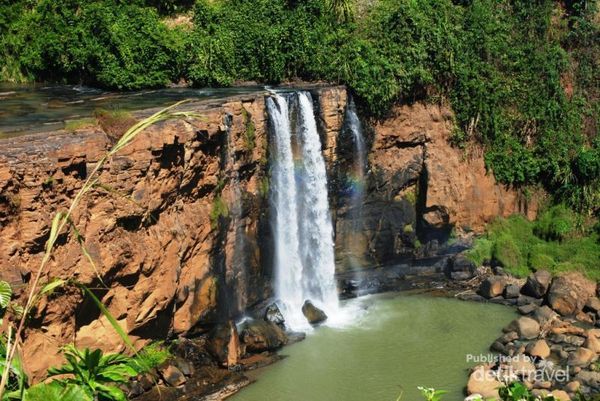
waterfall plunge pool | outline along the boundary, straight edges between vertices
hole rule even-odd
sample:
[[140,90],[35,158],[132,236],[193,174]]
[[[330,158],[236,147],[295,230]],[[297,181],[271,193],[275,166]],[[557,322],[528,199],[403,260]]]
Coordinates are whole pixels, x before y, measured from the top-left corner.
[[516,316],[514,310],[506,306],[461,301],[449,298],[395,293],[371,296],[347,301],[342,308],[359,311],[353,321],[337,327],[322,326],[311,332],[304,341],[285,348],[279,352],[288,357],[272,366],[250,373],[257,380],[230,399],[236,401],[395,401],[402,392],[401,401],[417,401],[422,399],[416,386],[432,387],[447,390],[444,401],[459,401],[464,399],[463,391],[468,377],[467,369],[477,363],[467,362],[467,355],[489,355],[488,347],[501,333],[501,329]]

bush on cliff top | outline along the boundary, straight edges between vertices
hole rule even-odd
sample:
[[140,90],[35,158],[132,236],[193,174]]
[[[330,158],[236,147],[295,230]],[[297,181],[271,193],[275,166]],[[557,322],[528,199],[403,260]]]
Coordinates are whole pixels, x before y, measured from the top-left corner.
[[[561,6],[554,0],[464,0],[382,0],[352,9],[352,1],[300,0],[198,0],[193,8],[193,28],[167,28],[159,16],[191,7],[191,0],[180,1],[50,0],[8,2],[0,0],[0,68],[5,79],[20,80],[25,76],[31,79],[90,84],[122,89],[160,86],[183,78],[198,86],[225,86],[241,81],[275,83],[296,78],[347,83],[364,111],[376,117],[384,116],[394,102],[416,100],[450,102],[456,114],[455,144],[462,147],[475,140],[486,148],[485,161],[498,180],[506,184],[520,186],[540,183],[559,200],[580,211],[600,212],[600,141],[597,137],[599,107],[600,29],[594,21],[598,4],[596,0],[576,0]],[[343,11],[332,9],[331,4],[339,4]]]

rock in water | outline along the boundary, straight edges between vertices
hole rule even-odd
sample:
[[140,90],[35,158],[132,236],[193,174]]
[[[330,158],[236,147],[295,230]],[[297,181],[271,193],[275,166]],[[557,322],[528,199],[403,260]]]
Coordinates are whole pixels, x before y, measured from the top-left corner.
[[540,333],[540,327],[539,323],[535,320],[531,318],[523,316],[513,321],[508,327],[510,331],[516,331],[521,339],[533,339],[537,337]]
[[302,308],[302,311],[305,316],[310,324],[317,324],[321,323],[327,319],[325,312],[313,305],[311,301],[306,300]]
[[528,276],[526,283],[521,291],[525,295],[530,296],[536,298],[542,298],[546,293],[550,285],[552,278],[551,274],[546,270],[540,270]]
[[503,294],[506,283],[504,279],[496,276],[492,276],[483,281],[480,286],[478,292],[480,295],[488,299],[496,297]]
[[265,313],[264,320],[271,322],[277,325],[282,328],[286,327],[285,326],[285,319],[279,308],[275,302],[266,308]]
[[271,351],[281,347],[287,343],[287,337],[283,330],[277,325],[275,323],[261,320],[251,320],[246,322],[245,322],[241,331],[241,338],[246,347],[246,351],[255,352]]

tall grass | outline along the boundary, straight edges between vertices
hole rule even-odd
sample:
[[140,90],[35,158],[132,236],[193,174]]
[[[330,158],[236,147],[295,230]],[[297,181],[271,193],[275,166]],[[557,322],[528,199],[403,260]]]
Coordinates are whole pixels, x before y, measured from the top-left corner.
[[[23,312],[14,331],[14,341],[7,340],[5,366],[10,367],[15,359],[21,336],[26,325],[28,316],[35,304],[45,292],[49,292],[49,286],[54,288],[65,283],[60,280],[55,280],[44,286],[40,286],[41,279],[46,271],[58,238],[63,231],[77,231],[71,218],[84,196],[98,184],[100,173],[107,161],[127,146],[148,127],[159,122],[173,119],[190,118],[200,118],[198,114],[192,112],[174,111],[177,107],[189,101],[185,100],[157,112],[149,117],[138,122],[128,129],[109,151],[97,162],[94,168],[87,177],[82,187],[75,195],[66,211],[58,211],[52,221],[49,238],[46,243],[44,255],[31,283]],[[102,311],[107,317],[118,334],[129,347],[134,348],[126,334],[92,292],[82,287],[100,307]],[[5,393],[10,370],[5,367],[0,383],[0,401]],[[82,253],[95,268],[95,264],[80,240]],[[12,326],[8,328],[9,333],[14,330]]]

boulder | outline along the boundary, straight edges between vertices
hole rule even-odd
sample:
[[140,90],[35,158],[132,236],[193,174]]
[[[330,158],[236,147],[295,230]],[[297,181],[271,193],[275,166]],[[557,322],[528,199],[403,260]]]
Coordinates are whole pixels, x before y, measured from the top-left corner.
[[517,299],[517,306],[522,306],[530,304],[535,304],[533,305],[541,306],[543,299],[540,299],[524,295],[521,294]]
[[482,296],[488,299],[496,297],[502,295],[506,284],[505,279],[500,277],[492,276],[485,279],[481,284],[477,292]]
[[561,401],[570,401],[571,399],[570,397],[565,391],[561,390],[554,390],[550,393],[556,400]]
[[520,289],[519,285],[514,284],[510,284],[505,287],[504,292],[504,297],[508,299],[515,299],[519,297]]
[[532,315],[532,318],[539,322],[541,326],[543,326],[559,317],[557,313],[547,306],[545,305],[535,309]]
[[594,296],[596,289],[596,284],[586,278],[580,272],[573,272],[557,277],[553,280],[547,295],[549,305],[557,312],[564,316],[574,315],[582,310],[585,305],[588,301],[590,297]]
[[512,357],[507,364],[510,369],[508,371],[511,375],[515,374],[521,377],[528,378],[533,378],[536,372],[536,368],[533,362],[533,359],[528,356],[522,354]]
[[285,327],[285,319],[282,313],[275,302],[267,307],[265,311],[264,320],[271,322],[283,328]]
[[518,311],[523,315],[528,315],[535,311],[538,307],[538,305],[532,303],[530,304],[523,305],[518,307]]
[[521,339],[533,339],[537,337],[540,333],[540,327],[539,323],[535,320],[531,318],[523,316],[515,320],[509,324],[508,329],[510,331],[516,331]]
[[569,354],[568,360],[567,362],[569,366],[578,367],[584,367],[595,361],[597,357],[596,353],[589,349],[584,347],[580,347],[573,352]]
[[541,339],[527,345],[526,350],[528,354],[535,357],[539,357],[545,359],[550,356],[551,352],[550,348],[545,340]]
[[177,387],[181,386],[186,383],[186,379],[184,374],[176,367],[171,364],[167,364],[164,368],[159,369],[160,376],[162,377],[164,382],[168,385],[172,387]]
[[494,399],[499,399],[498,388],[502,387],[502,383],[498,381],[494,372],[486,366],[476,366],[473,370],[469,377],[467,385],[467,395],[480,394],[485,399],[491,398]]
[[566,391],[571,393],[575,393],[580,389],[581,385],[582,384],[578,381],[574,380],[565,385],[565,389]]
[[594,296],[589,298],[584,307],[584,310],[592,312],[597,313],[600,311],[600,300],[598,297]]
[[538,270],[538,271],[529,275],[526,282],[521,291],[525,295],[530,296],[536,298],[541,298],[545,295],[549,288],[551,283],[552,278],[551,273],[546,270]]
[[287,337],[284,331],[279,326],[272,322],[261,320],[250,320],[245,322],[242,327],[240,336],[242,341],[245,345],[247,351],[259,353],[265,351],[270,351],[278,349],[287,343]]
[[476,267],[474,263],[466,257],[465,253],[459,253],[450,259],[448,265],[448,272],[451,279],[456,280],[467,280],[473,277]]
[[597,354],[600,354],[600,340],[594,336],[588,336],[583,345],[585,348],[589,349]]
[[575,379],[585,385],[592,387],[596,387],[600,386],[600,372],[586,370],[582,370],[576,375]]
[[321,323],[327,319],[325,312],[313,305],[311,301],[308,300],[307,299],[302,307],[302,311],[305,316],[310,324],[317,324]]

